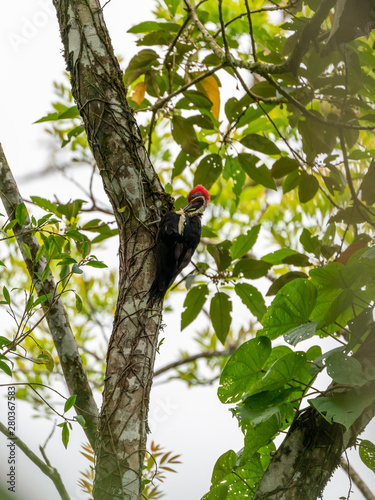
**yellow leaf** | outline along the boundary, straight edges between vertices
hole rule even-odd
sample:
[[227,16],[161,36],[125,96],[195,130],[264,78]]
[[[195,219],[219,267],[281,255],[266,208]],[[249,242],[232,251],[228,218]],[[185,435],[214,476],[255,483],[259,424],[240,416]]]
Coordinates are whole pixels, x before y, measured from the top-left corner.
[[216,80],[213,76],[209,76],[197,84],[201,87],[200,89],[210,100],[213,104],[211,110],[214,116],[218,121],[220,110],[220,93],[218,84]]
[[141,82],[140,82],[134,87],[131,99],[139,105],[143,102],[145,96],[145,92],[147,88],[147,84],[143,81]]

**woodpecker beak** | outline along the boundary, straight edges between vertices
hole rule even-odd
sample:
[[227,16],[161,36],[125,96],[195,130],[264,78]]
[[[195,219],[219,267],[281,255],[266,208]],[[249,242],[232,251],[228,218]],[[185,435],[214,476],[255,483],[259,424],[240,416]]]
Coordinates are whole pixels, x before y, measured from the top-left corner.
[[196,213],[203,213],[203,212],[207,206],[207,202],[208,203],[206,199],[201,193],[197,193],[192,196],[190,201],[187,206],[183,209],[184,213],[188,213],[190,212],[191,214]]
[[196,201],[194,204],[194,202],[190,202],[189,204],[185,206],[183,210],[184,212],[188,212],[189,210],[194,208],[198,206]]

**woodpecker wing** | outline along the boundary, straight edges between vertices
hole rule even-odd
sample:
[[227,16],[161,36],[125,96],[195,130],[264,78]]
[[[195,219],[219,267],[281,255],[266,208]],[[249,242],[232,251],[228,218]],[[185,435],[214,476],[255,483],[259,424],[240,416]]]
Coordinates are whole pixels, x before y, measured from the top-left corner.
[[[161,219],[155,249],[157,274],[150,291],[150,296],[157,295],[163,296],[174,281],[177,276],[189,263],[200,240],[201,228],[200,217],[195,217],[191,218],[186,215],[177,214],[176,212],[170,212]],[[181,224],[181,217],[184,217],[184,225]]]

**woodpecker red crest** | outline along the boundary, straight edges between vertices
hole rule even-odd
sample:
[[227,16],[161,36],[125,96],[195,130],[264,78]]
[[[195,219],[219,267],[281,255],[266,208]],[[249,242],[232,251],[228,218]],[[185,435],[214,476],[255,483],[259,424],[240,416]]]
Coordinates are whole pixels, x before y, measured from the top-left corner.
[[182,209],[176,212],[172,211],[166,214],[162,219],[160,223],[155,245],[156,267],[157,266],[155,279],[151,287],[149,303],[157,299],[162,299],[170,286],[171,286],[178,275],[189,263],[200,240],[201,234],[201,217],[208,204],[210,198],[210,194],[203,185],[197,185],[188,193],[188,204]]
[[191,196],[196,193],[201,193],[206,198],[207,202],[210,200],[210,194],[203,185],[200,184],[196,186],[189,192],[188,196],[188,200],[190,203],[191,199]]

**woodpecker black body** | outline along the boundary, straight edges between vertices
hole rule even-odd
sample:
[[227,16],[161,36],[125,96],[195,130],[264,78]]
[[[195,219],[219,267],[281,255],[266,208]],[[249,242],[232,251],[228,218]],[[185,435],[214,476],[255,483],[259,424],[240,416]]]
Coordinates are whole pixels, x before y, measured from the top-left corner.
[[201,235],[201,218],[210,198],[208,191],[202,186],[198,185],[189,193],[188,198],[189,203],[185,208],[177,212],[172,211],[166,214],[162,219],[160,223],[155,247],[156,265],[156,276],[150,290],[150,302],[163,298],[165,294],[178,275],[189,263],[199,243]]

